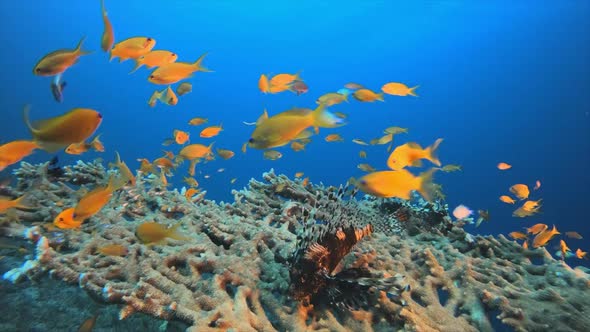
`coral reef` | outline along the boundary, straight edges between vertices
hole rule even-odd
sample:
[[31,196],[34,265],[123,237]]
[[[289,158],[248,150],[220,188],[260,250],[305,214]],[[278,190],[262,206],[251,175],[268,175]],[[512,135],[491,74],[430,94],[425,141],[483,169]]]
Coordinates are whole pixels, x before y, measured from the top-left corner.
[[[444,205],[415,199],[411,202],[368,198],[346,199],[339,195],[339,188],[303,184],[271,171],[263,175],[263,181],[251,180],[247,189],[233,191],[234,203],[216,203],[199,196],[190,201],[177,191],[169,191],[155,178],[138,178],[136,186],[115,193],[110,202],[95,216],[86,221],[79,230],[54,229],[50,223],[63,207],[75,203],[83,191],[106,182],[109,172],[96,162],[63,168],[63,173],[51,178],[47,174],[48,165],[23,164],[15,173],[17,183],[8,193],[17,196],[26,192],[35,210],[18,212],[20,223],[0,223],[0,236],[19,238],[35,244],[35,252],[3,275],[5,279],[14,282],[43,279],[48,275],[69,284],[77,285],[98,302],[120,305],[119,318],[125,319],[137,312],[161,319],[182,321],[190,326],[189,331],[233,330],[238,331],[393,331],[491,331],[501,325],[519,331],[580,331],[590,329],[590,319],[585,311],[590,307],[590,277],[584,268],[572,268],[552,258],[544,248],[528,250],[503,237],[473,236],[451,221]],[[373,232],[354,245],[333,270],[365,271],[384,280],[396,280],[410,288],[392,297],[383,288],[375,289],[371,306],[346,306],[347,310],[298,300],[289,295],[291,267],[299,247],[297,237],[306,229],[304,211],[314,211],[310,220],[337,220],[344,225],[372,226]],[[149,220],[171,226],[180,223],[179,232],[191,239],[185,241],[172,240],[154,245],[143,245],[134,234],[137,226]],[[104,256],[98,249],[109,244],[124,245],[128,250],[126,256]],[[346,274],[352,280],[364,280],[364,274]]]

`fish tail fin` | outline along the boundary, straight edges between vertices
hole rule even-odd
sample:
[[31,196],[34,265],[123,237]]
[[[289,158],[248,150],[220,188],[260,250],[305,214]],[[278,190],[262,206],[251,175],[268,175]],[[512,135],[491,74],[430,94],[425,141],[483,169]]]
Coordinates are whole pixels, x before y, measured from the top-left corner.
[[301,75],[301,71],[303,70],[300,70],[295,73],[293,82],[298,81],[302,81],[300,75]]
[[427,148],[427,157],[431,162],[440,167],[442,165],[436,154],[438,148],[440,144],[443,140],[442,138],[438,138],[430,147]]
[[348,98],[350,94],[346,94],[342,96],[344,96],[344,101],[348,103],[349,103],[349,99]]
[[108,14],[106,10],[105,3],[104,5],[104,0],[101,0],[101,10],[103,17],[106,17]]
[[88,51],[82,50],[82,46],[86,38],[86,36],[83,36],[80,40],[77,46],[76,45],[75,53],[79,54],[80,55],[85,55],[93,53],[91,52],[93,51]]
[[211,72],[213,71],[209,69],[203,66],[202,67],[202,62],[208,53],[209,52],[206,52],[200,56],[194,63],[193,66],[197,67],[197,71],[207,72]]
[[109,51],[109,61],[110,63],[113,59],[117,57],[117,56],[113,54],[112,49]]
[[384,102],[385,101],[384,98],[384,93],[382,92],[380,93],[378,93],[377,96],[377,100],[380,101]]
[[28,198],[28,196],[29,195],[25,194],[14,200],[14,208],[21,209],[31,209],[31,206],[30,206],[25,202]]
[[177,230],[181,223],[177,223],[167,230],[167,233],[168,237],[174,239],[174,240],[185,241],[189,240],[190,238],[183,235],[178,232]]
[[319,127],[326,128],[333,128],[342,126],[346,124],[344,120],[338,117],[334,114],[330,112],[326,109],[326,105],[322,103],[310,114],[313,118],[313,126],[317,133]]
[[414,96],[417,97],[419,96],[415,93],[415,89],[416,89],[421,85],[417,85],[413,87],[408,89],[408,95]]
[[139,60],[141,59],[134,59],[135,63],[135,65],[133,69],[128,73],[131,74],[138,70],[139,68],[143,66],[143,63]]
[[30,112],[31,106],[30,104],[26,104],[23,109],[23,119],[25,123],[33,135],[34,137],[37,130],[32,125],[30,121]]
[[436,170],[435,169],[431,169],[427,171],[422,173],[418,176],[419,185],[417,190],[424,198],[425,199],[430,202],[432,201],[433,183],[433,175]]

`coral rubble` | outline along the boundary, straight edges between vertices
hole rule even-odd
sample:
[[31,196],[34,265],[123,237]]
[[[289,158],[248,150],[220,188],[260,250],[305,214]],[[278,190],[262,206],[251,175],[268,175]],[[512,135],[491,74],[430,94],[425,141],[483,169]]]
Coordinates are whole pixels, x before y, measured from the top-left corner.
[[[503,237],[473,236],[451,221],[443,204],[415,201],[363,199],[343,199],[335,187],[304,185],[272,172],[263,174],[263,181],[251,180],[247,189],[233,191],[234,203],[216,203],[199,196],[189,201],[177,191],[167,191],[158,179],[140,177],[135,187],[117,192],[106,207],[83,224],[80,230],[60,230],[48,226],[63,206],[75,202],[81,194],[72,186],[104,185],[109,174],[99,163],[80,163],[48,178],[48,165],[24,164],[15,172],[17,183],[8,193],[17,196],[27,191],[37,208],[33,211],[18,211],[20,223],[0,222],[0,234],[5,237],[21,237],[36,244],[35,254],[4,274],[4,279],[16,282],[49,276],[80,287],[98,301],[121,306],[119,318],[124,319],[135,313],[143,313],[165,320],[180,320],[190,325],[189,331],[233,330],[238,331],[386,331],[397,330],[420,331],[493,331],[495,326],[504,325],[518,331],[580,331],[590,329],[590,319],[586,311],[590,306],[590,278],[584,268],[572,268],[552,258],[543,248],[528,250]],[[305,222],[307,211],[315,211],[308,220],[332,220],[337,227],[327,233],[366,231],[330,261],[325,276],[332,283],[349,281],[373,292],[373,302],[358,306],[337,297],[329,283],[324,288],[336,306],[299,300],[292,264],[313,258],[327,238],[317,234],[303,245],[296,237],[315,227]],[[144,245],[136,237],[135,230],[140,223],[152,220],[165,225],[182,224],[178,230],[191,239],[186,241],[171,240],[157,245]],[[127,256],[104,256],[97,249],[110,244],[124,245],[128,250]],[[372,287],[380,281],[396,281],[394,296],[383,287]],[[367,285],[368,275],[374,282]]]

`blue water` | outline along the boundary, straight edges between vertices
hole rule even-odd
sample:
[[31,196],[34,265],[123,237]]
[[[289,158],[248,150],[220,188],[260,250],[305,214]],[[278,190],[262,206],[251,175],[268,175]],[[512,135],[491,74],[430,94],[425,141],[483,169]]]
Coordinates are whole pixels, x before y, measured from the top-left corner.
[[[154,90],[163,88],[146,82],[149,71],[143,68],[131,75],[132,61],[110,63],[99,47],[103,28],[99,1],[58,0],[29,2],[7,1],[0,2],[2,46],[0,61],[2,72],[0,139],[4,142],[30,136],[21,118],[22,105],[30,102],[34,119],[58,115],[73,107],[97,108],[105,117],[99,130],[107,150],[104,154],[88,153],[79,157],[58,153],[62,164],[99,157],[111,162],[117,150],[134,170],[138,165],[135,159],[161,157],[161,142],[176,129],[191,131],[193,143],[215,141],[215,146],[236,151],[236,158],[200,165],[198,179],[210,199],[229,201],[231,188],[241,188],[270,168],[289,175],[301,170],[315,183],[338,184],[363,174],[355,165],[364,162],[385,170],[386,146],[361,147],[350,142],[350,138],[377,138],[383,129],[393,125],[410,128],[409,134],[395,136],[396,145],[412,140],[427,146],[440,137],[444,138],[439,154],[443,163],[462,164],[464,172],[436,175],[436,181],[443,185],[450,208],[462,203],[474,209],[489,209],[493,219],[476,230],[485,234],[505,233],[539,222],[557,225],[560,230],[576,230],[589,239],[587,208],[590,195],[590,3],[586,1],[426,1],[303,1],[292,2],[252,1],[105,1],[117,42],[136,35],[156,38],[156,48],[178,52],[180,61],[195,61],[203,52],[210,52],[203,63],[215,72],[195,74],[192,93],[180,98],[178,105],[149,107],[146,102]],[[261,151],[238,152],[253,130],[241,121],[255,121],[265,107],[271,115],[295,106],[313,108],[319,95],[337,90],[351,80],[378,91],[382,84],[392,81],[418,86],[419,98],[386,96],[384,103],[360,103],[355,101],[335,106],[331,109],[349,114],[348,125],[338,129],[325,129],[303,152],[295,153],[287,147],[279,149],[285,155],[278,161],[263,160]],[[49,90],[50,78],[33,76],[32,67],[46,53],[62,48],[74,48],[81,36],[88,36],[83,48],[95,51],[64,73],[67,85],[64,104],[55,103]],[[543,186],[531,196],[543,199],[542,214],[520,220],[510,216],[514,208],[497,200],[514,183],[533,184],[538,178]],[[301,97],[289,92],[264,96],[257,88],[259,74],[293,73],[299,71],[311,90]],[[209,117],[209,124],[223,123],[224,131],[217,137],[205,140],[197,137],[202,127],[189,127],[186,121],[195,116]],[[322,138],[329,133],[341,133],[346,143],[325,143]],[[52,156],[38,151],[25,161],[42,163]],[[171,180],[175,187],[181,187],[186,165]],[[501,173],[494,166],[501,161],[513,164],[513,169]],[[360,149],[368,151],[368,160],[358,159]],[[239,178],[235,185],[228,184],[233,177]],[[573,250],[583,241],[569,244]]]

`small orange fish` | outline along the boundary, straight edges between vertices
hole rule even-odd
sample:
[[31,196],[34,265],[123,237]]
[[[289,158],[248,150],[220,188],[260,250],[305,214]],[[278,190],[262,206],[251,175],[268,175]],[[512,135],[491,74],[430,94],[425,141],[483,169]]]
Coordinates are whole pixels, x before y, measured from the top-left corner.
[[367,154],[366,151],[361,150],[360,152],[359,150],[359,157],[362,158],[366,159],[367,158]]
[[201,64],[207,53],[205,53],[194,62],[195,63],[178,62],[167,64],[158,68],[152,72],[148,79],[149,82],[162,85],[173,84],[179,81],[190,78],[196,72],[209,72],[210,70],[202,66]]
[[548,227],[546,224],[538,223],[526,229],[527,231],[527,233],[531,233],[531,234],[535,235],[546,230]]
[[541,186],[541,182],[538,180],[537,180],[533,189],[534,190],[538,190]]
[[497,168],[500,170],[507,170],[513,167],[511,166],[513,165],[508,164],[504,162],[500,162],[499,164],[498,162]]
[[522,245],[523,249],[528,249],[529,247],[528,242],[529,241],[525,240]]
[[162,66],[168,64],[173,63],[177,60],[178,56],[173,52],[165,50],[153,50],[148,53],[137,58],[135,58],[135,66],[131,72],[132,73],[134,72],[144,65],[148,68],[152,68]]
[[583,239],[582,235],[575,231],[567,231],[569,232],[565,232],[565,235],[570,238],[575,239]]
[[39,148],[39,146],[36,142],[32,141],[22,140],[17,140],[4,144],[0,146],[0,171],[4,170],[7,167],[16,163],[20,161],[34,152],[34,150]]
[[81,49],[83,43],[86,37],[82,37],[75,49],[63,49],[52,52],[46,55],[37,63],[33,69],[33,74],[40,76],[54,76],[64,72],[69,68],[78,62],[79,57],[91,53]]
[[567,245],[564,240],[560,240],[560,250],[562,259],[564,259],[565,260],[567,252],[571,252],[570,248]]
[[270,92],[270,84],[268,79],[266,75],[264,74],[262,74],[259,79],[258,83],[258,87],[261,92],[265,93],[265,94]]
[[509,191],[513,194],[519,199],[522,200],[527,199],[530,193],[528,186],[524,184],[515,184],[509,188]]
[[175,168],[175,166],[173,162],[171,160],[164,157],[162,157],[154,160],[153,165],[161,169],[168,170]]
[[327,142],[342,142],[345,140],[338,134],[331,134],[327,136],[326,135],[325,140]]
[[355,90],[364,88],[363,87],[363,86],[357,83],[350,82],[350,83],[345,84],[344,87],[348,89]]
[[84,221],[97,213],[109,202],[114,192],[122,187],[122,184],[118,181],[116,181],[114,176],[110,177],[108,185],[105,187],[99,187],[92,190],[82,197],[76,206],[74,211],[73,218],[76,221]]
[[[192,92],[192,84],[188,82],[183,82],[177,87],[176,91],[179,96],[182,96],[191,92]],[[190,125],[190,122],[189,123]]]
[[82,220],[78,221],[74,220],[74,212],[75,208],[71,206],[71,208],[66,209],[59,213],[54,220],[53,224],[57,227],[61,229],[68,229],[77,228],[81,226],[82,222]]
[[222,129],[222,125],[218,125],[220,126],[211,126],[204,129],[200,132],[199,136],[202,138],[209,138],[217,136]]
[[85,142],[77,143],[70,144],[65,150],[66,154],[79,155],[86,152],[90,149],[93,149],[98,152],[103,152],[105,151],[103,143],[100,140],[100,135],[98,135],[89,143]]
[[509,236],[513,239],[516,240],[525,240],[527,239],[527,235],[521,232],[515,231],[510,233],[509,232]]
[[138,160],[140,163],[140,167],[139,171],[146,175],[150,173],[156,173],[155,169],[151,162],[147,159],[143,158],[144,159],[138,159]]
[[384,101],[383,97],[383,93],[376,93],[371,90],[364,88],[357,90],[353,93],[353,97],[357,100],[363,102],[365,102]]
[[111,245],[107,245],[97,248],[97,252],[98,252],[103,255],[108,256],[125,256],[128,254],[128,250],[126,246],[118,244],[109,244]]
[[178,154],[177,158],[189,160],[199,159],[200,158],[204,158],[212,154],[212,150],[213,142],[208,146],[200,144],[191,144],[184,147]]
[[443,140],[439,137],[430,147],[422,148],[419,144],[411,142],[404,144],[395,148],[388,158],[387,163],[388,167],[393,170],[401,170],[408,166],[419,167],[421,166],[421,159],[425,159],[440,167],[441,163],[436,154],[438,147]]
[[556,225],[553,225],[553,229],[549,230],[548,229],[537,234],[536,236],[533,240],[533,248],[535,248],[546,245],[551,239],[553,237],[556,235],[561,234],[557,230],[555,226]]
[[295,81],[300,81],[301,79],[298,72],[295,74],[278,74],[272,77],[269,82],[271,87],[274,86],[287,86]]
[[93,316],[85,320],[80,326],[78,330],[78,332],[91,332],[93,329],[96,323],[96,322],[99,315],[98,313]]
[[140,57],[148,53],[152,50],[156,43],[155,39],[148,37],[133,37],[122,41],[116,44],[111,48],[110,53],[110,57],[109,61],[111,61],[115,58],[119,57],[119,63],[129,59],[135,59]]
[[302,184],[303,187],[307,187],[308,186],[310,181],[309,178],[310,177],[307,177],[303,179]]
[[587,254],[588,253],[583,251],[579,248],[578,248],[575,253],[576,257],[580,259],[582,259],[586,257]]
[[415,176],[407,170],[404,169],[396,171],[383,171],[373,172],[366,175],[359,179],[357,185],[359,189],[368,194],[377,197],[386,198],[397,197],[402,199],[409,200],[411,196],[412,191],[418,191],[426,200],[430,201],[431,196],[429,191],[432,183],[432,176],[435,170],[432,169],[423,173],[418,176]]
[[381,91],[390,95],[401,96],[407,96],[409,95],[417,97],[417,94],[415,94],[415,88],[416,90],[419,86],[420,85],[413,86],[415,87],[410,88],[404,84],[400,83],[390,82],[391,83],[387,83],[382,86]]
[[174,130],[173,135],[174,138],[176,143],[180,145],[183,145],[190,140],[190,134],[184,131],[178,130]]
[[188,124],[193,126],[197,126],[208,122],[208,118],[196,117],[192,119],[191,119]]
[[503,202],[509,204],[515,204],[515,200],[508,196],[504,195],[503,195],[498,199]]
[[296,177],[294,178],[301,178],[304,174],[304,172],[296,172],[294,176]]
[[24,195],[20,197],[12,200],[5,198],[0,197],[0,214],[4,214],[7,210],[15,208],[18,209],[29,209],[30,207],[24,204],[25,199],[26,201],[26,196]]
[[190,201],[195,194],[199,193],[199,190],[194,188],[190,188],[186,190],[185,194],[185,198]]
[[290,145],[291,149],[296,152],[297,152],[305,150],[305,144],[302,143],[297,141],[292,141]]
[[112,24],[108,18],[106,9],[104,4],[104,0],[101,0],[101,7],[102,15],[104,26],[104,28],[101,40],[101,48],[104,52],[108,52],[112,47],[114,43],[114,34]]
[[180,222],[176,224],[170,228],[166,228],[164,225],[154,222],[145,222],[137,227],[136,231],[136,235],[142,243],[147,244],[159,244],[163,242],[166,238],[169,238],[181,241],[185,241],[189,239],[189,238],[177,233],[176,229],[180,226]]

